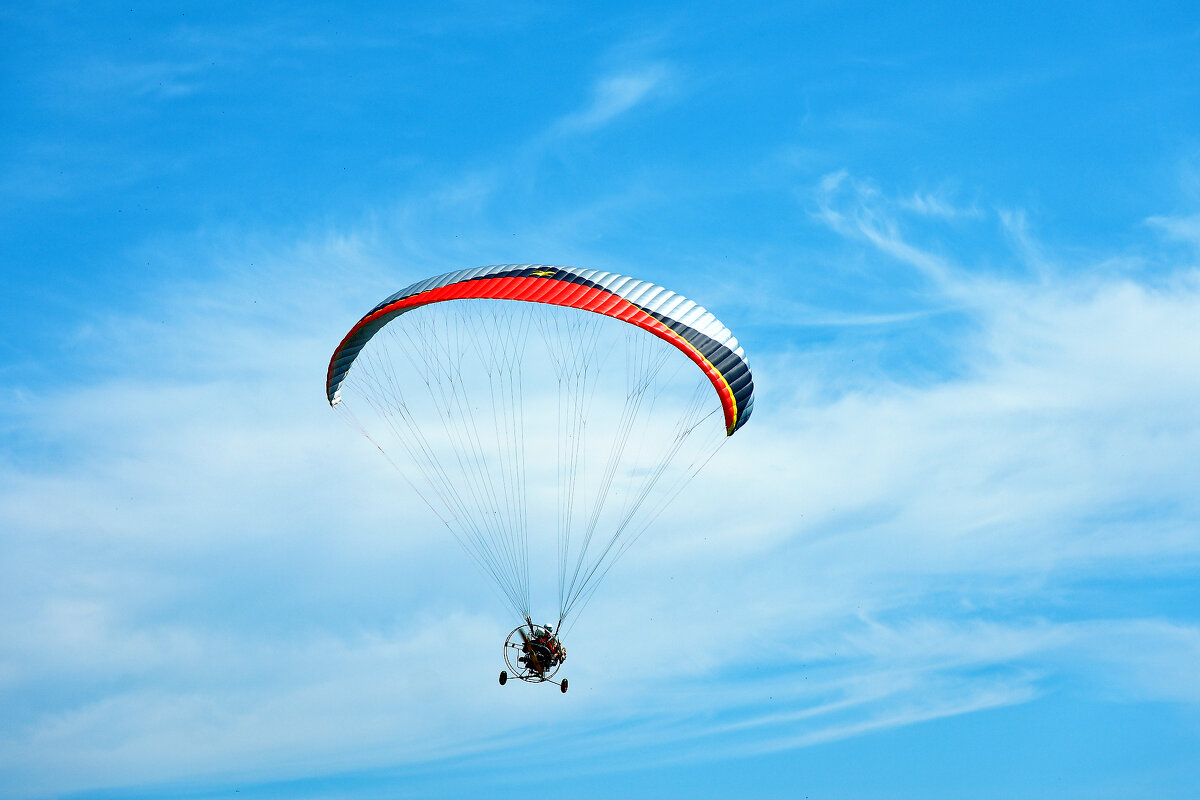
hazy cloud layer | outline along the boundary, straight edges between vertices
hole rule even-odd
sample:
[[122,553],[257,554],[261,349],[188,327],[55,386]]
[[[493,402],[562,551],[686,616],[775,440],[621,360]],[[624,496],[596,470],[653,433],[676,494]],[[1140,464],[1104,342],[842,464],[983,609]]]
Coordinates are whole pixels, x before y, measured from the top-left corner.
[[[569,695],[498,690],[499,640],[508,624],[468,563],[377,455],[329,412],[320,389],[325,360],[346,326],[381,296],[455,255],[404,206],[354,233],[320,236],[252,256],[259,269],[181,288],[163,286],[152,312],[94,322],[81,332],[111,364],[107,376],[58,387],[20,386],[2,418],[9,446],[0,465],[1,586],[0,679],[4,694],[0,775],[20,795],[210,775],[255,779],[409,763],[450,756],[481,764],[515,746],[572,731],[562,764],[602,746],[637,762],[651,743],[658,759],[769,752],[1031,699],[1064,678],[1106,697],[1199,702],[1200,623],[1187,610],[1145,600],[1107,609],[1071,601],[1090,581],[1178,575],[1200,559],[1196,489],[1200,450],[1200,273],[1184,264],[1151,281],[1106,270],[1060,270],[1040,246],[1041,270],[999,274],[977,270],[927,243],[915,220],[1014,228],[1012,212],[955,211],[951,200],[909,193],[896,199],[843,172],[813,188],[813,215],[852,247],[867,248],[879,270],[909,271],[921,281],[920,302],[940,312],[871,320],[941,341],[945,312],[955,315],[955,371],[919,381],[896,380],[871,341],[845,340],[802,348],[765,345],[750,353],[762,386],[754,417],[656,530],[627,555],[573,633]],[[578,124],[599,125],[642,100],[663,77],[601,86]],[[654,655],[632,675],[611,666],[627,653],[631,625],[655,641]],[[432,200],[469,218],[495,200],[451,192]],[[1025,230],[1010,257],[1023,263],[1036,240]],[[1190,220],[1161,218],[1154,227],[1186,234]]]

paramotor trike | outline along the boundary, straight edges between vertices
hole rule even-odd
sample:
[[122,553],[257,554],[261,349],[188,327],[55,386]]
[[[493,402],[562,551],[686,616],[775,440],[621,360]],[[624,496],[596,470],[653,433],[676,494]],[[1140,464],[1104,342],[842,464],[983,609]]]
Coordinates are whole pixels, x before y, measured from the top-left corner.
[[533,683],[550,682],[559,685],[561,692],[566,693],[569,684],[565,678],[560,681],[553,679],[567,656],[560,639],[554,633],[552,627],[533,623],[531,619],[526,618],[526,623],[514,629],[508,636],[504,644],[503,655],[507,670],[500,672],[499,681],[503,686],[510,677]]

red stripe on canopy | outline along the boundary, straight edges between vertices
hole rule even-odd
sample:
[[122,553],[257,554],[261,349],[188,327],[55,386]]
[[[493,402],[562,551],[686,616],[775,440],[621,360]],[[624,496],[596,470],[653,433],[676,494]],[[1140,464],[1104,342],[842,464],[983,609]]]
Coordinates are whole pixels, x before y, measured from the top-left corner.
[[407,297],[380,308],[360,320],[342,340],[331,359],[327,380],[331,376],[339,354],[349,341],[366,325],[420,306],[456,299],[500,299],[536,302],[574,308],[604,315],[641,327],[680,350],[702,369],[717,391],[723,410],[727,434],[731,434],[737,419],[737,405],[733,392],[721,373],[689,342],[670,328],[636,305],[606,290],[550,277],[520,276],[469,279]]

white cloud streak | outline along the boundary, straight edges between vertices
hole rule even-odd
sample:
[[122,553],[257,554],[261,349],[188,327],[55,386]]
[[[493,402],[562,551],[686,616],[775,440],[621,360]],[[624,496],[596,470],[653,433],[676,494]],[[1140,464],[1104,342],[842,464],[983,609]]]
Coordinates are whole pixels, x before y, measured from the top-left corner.
[[1160,216],[1149,217],[1147,223],[1163,231],[1172,238],[1189,244],[1200,250],[1200,214],[1182,217]]
[[839,234],[863,239],[891,257],[918,270],[936,284],[943,293],[952,294],[954,287],[953,273],[949,265],[942,259],[909,243],[900,235],[895,218],[882,212],[878,190],[866,184],[853,180],[846,171],[826,175],[820,182],[816,196],[818,208],[814,216]]
[[603,127],[664,92],[670,85],[673,72],[664,62],[605,76],[595,83],[590,102],[584,107],[564,117],[553,126],[552,130],[559,135],[585,133]]

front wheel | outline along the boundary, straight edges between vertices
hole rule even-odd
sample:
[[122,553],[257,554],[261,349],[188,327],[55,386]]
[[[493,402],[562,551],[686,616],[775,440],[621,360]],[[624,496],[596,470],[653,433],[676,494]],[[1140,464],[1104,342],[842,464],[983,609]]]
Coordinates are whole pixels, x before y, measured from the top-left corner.
[[561,682],[560,687],[560,691],[565,694],[568,689],[568,680],[564,678]]
[[508,677],[507,671],[501,671],[499,678],[499,684],[503,686],[506,684]]

